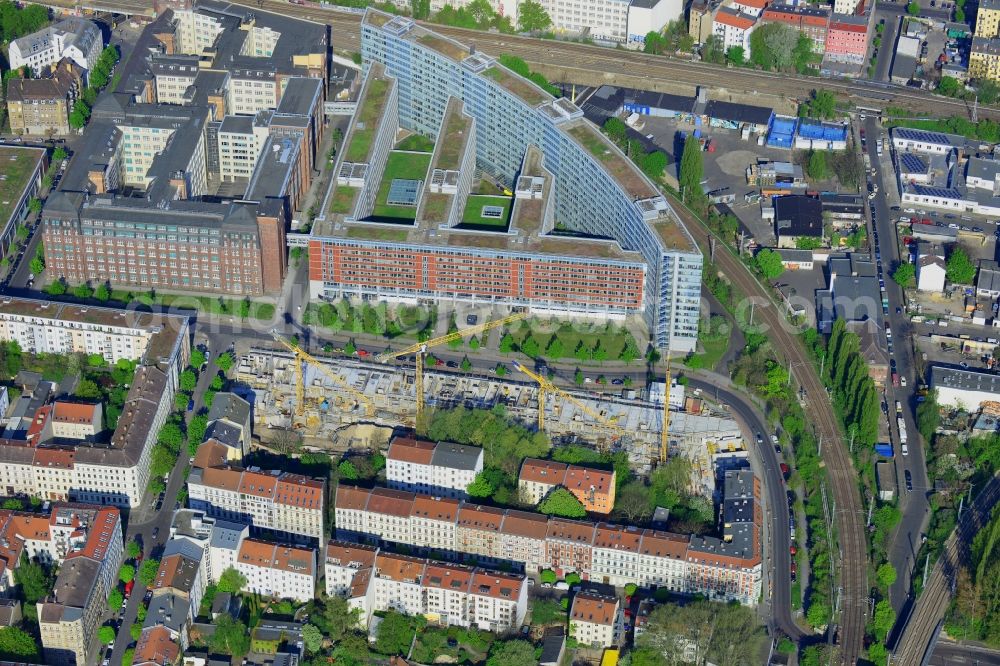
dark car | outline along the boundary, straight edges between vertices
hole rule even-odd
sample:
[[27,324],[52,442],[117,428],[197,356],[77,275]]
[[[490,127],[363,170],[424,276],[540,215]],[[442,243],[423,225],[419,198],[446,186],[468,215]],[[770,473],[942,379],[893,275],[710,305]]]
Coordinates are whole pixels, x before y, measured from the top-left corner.
[[785,463],[783,462],[779,465],[782,475],[787,479],[790,474],[790,467]]
[[469,314],[466,319],[467,325],[472,326],[477,324],[478,320],[478,316],[474,314]]
[[450,368],[455,368],[459,367],[459,363],[455,361],[448,361],[446,365]]
[[905,487],[908,492],[913,490],[912,478],[912,474],[909,470],[905,470],[904,473]]

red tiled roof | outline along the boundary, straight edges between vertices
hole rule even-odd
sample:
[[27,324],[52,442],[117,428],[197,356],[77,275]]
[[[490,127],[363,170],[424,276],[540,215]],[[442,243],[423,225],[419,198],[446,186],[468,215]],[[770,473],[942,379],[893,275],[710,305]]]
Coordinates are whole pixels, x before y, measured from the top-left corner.
[[430,465],[435,447],[433,442],[421,440],[417,440],[407,437],[395,437],[391,442],[386,456],[387,460],[395,460],[417,464]]
[[522,464],[519,475],[519,481],[559,485],[563,483],[567,468],[567,464],[555,461],[551,461],[531,458],[526,458]]
[[729,11],[722,11],[727,8],[720,8],[716,15],[715,21],[722,24],[727,25],[743,30],[747,30],[754,26],[755,21],[751,18],[741,13],[736,13]]
[[618,599],[587,592],[579,592],[574,596],[570,616],[570,621],[584,622],[606,626],[614,623],[618,608]]

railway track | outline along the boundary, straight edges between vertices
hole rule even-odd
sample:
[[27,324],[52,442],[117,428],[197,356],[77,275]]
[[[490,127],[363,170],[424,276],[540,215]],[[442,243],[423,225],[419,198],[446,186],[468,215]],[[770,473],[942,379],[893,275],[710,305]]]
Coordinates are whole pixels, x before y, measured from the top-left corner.
[[909,617],[897,643],[892,664],[920,664],[928,650],[933,648],[932,640],[936,637],[935,629],[946,611],[952,595],[951,589],[959,569],[968,556],[971,539],[989,520],[990,512],[1000,497],[1000,477],[994,476],[972,504],[957,528],[949,538],[942,553],[929,577],[928,582]]
[[[856,474],[837,420],[822,384],[804,348],[788,327],[783,315],[775,306],[764,289],[741,262],[719,242],[715,252],[715,264],[736,287],[755,304],[754,321],[764,325],[777,353],[783,356],[805,393],[810,405],[809,411],[817,434],[823,441],[822,451],[834,506],[833,519],[839,539],[840,551],[834,562],[839,566],[841,658],[842,664],[854,666],[861,654],[868,608],[868,589],[866,579],[868,559],[866,531]],[[707,255],[712,234],[702,222],[689,212],[675,203],[673,207]]]

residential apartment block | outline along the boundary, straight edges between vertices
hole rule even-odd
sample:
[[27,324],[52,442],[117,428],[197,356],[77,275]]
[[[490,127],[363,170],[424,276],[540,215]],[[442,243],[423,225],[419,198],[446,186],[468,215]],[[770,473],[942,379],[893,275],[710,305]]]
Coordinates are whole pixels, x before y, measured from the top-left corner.
[[35,72],[39,72],[64,59],[69,59],[88,73],[96,63],[103,49],[103,40],[100,28],[92,22],[74,17],[61,20],[35,33],[16,39],[10,43],[8,58],[11,70],[26,66]]
[[853,16],[832,14],[827,32],[825,60],[834,63],[853,65],[860,65],[864,62],[867,55],[871,23],[869,16]]
[[[514,630],[523,624],[527,610],[528,590],[525,576],[389,553],[332,542],[328,547],[325,572],[329,592],[348,597],[351,607],[362,610],[362,621],[367,627],[373,612],[391,610],[424,617],[430,622],[446,626],[470,627],[498,633]],[[330,588],[330,580],[338,582]]]
[[570,636],[576,639],[580,645],[596,648],[609,648],[615,645],[619,645],[624,633],[624,616],[620,601],[617,597],[602,595],[587,591],[582,591],[573,596],[569,617]]
[[761,15],[761,24],[780,23],[789,26],[804,34],[812,40],[813,49],[814,53],[824,53],[831,14],[828,8],[806,5],[779,4],[773,4],[764,9]]
[[304,602],[312,600],[315,595],[316,573],[316,550],[251,539],[245,539],[240,546],[237,556],[236,568],[247,580],[247,591],[265,596],[274,596]]
[[756,18],[741,11],[735,6],[721,6],[716,13],[713,24],[713,34],[718,37],[726,51],[732,48],[742,48],[745,56],[749,56],[751,50],[750,37],[757,25]]
[[246,523],[252,526],[255,532],[273,532],[295,540],[306,539],[324,540],[323,516],[325,492],[325,480],[276,471],[263,471],[255,467],[247,469],[225,463],[203,468],[193,467],[188,479],[189,504],[192,509],[203,511],[211,517]]
[[390,443],[386,456],[386,483],[391,488],[441,496],[467,498],[466,490],[483,468],[484,455],[482,448],[445,442],[436,443],[404,437],[395,437]]
[[44,78],[12,78],[8,83],[6,100],[11,131],[20,135],[44,136],[63,135],[70,133],[69,114],[83,87],[83,71],[68,59],[52,66],[52,72],[46,72]]
[[539,504],[555,487],[562,486],[569,490],[583,505],[588,512],[607,514],[613,510],[616,492],[616,475],[613,469],[608,471],[552,461],[527,458],[522,464],[518,480],[518,488],[522,501],[532,504]]
[[1000,38],[994,37],[992,38],[973,36],[969,57],[968,73],[970,78],[996,81],[1000,81]]
[[[71,283],[89,282],[148,289],[176,289],[253,297],[279,292],[287,269],[285,232],[311,181],[313,160],[322,138],[328,28],[267,12],[252,12],[209,0],[158,2],[157,18],[145,29],[142,39],[152,46],[130,62],[118,94],[105,96],[95,107],[83,142],[71,161],[58,191],[48,198],[42,217],[48,270]],[[125,196],[127,187],[139,196]]]
[[31,425],[23,429],[7,429],[0,441],[0,491],[7,495],[28,494],[50,500],[68,500],[136,507],[141,500],[149,480],[150,457],[159,431],[173,407],[173,396],[178,384],[179,368],[186,364],[190,351],[188,318],[64,304],[7,297],[0,302],[0,339],[17,341],[26,352],[59,354],[80,353],[102,355],[109,362],[140,360],[110,443],[94,441],[102,426],[100,405],[86,406],[65,403],[47,404],[48,392],[40,394],[37,402],[29,404]]
[[55,505],[49,520],[51,538],[55,543],[56,562],[60,563],[58,575],[50,595],[37,604],[38,625],[46,663],[55,666],[96,663],[98,645],[97,632],[107,610],[106,598],[117,582],[124,551],[120,514],[116,508],[82,505]]
[[612,524],[570,520],[381,488],[369,489],[339,484],[335,501],[336,539],[371,544],[402,544],[446,559],[518,565],[531,574],[548,567],[560,574],[576,571],[585,579],[620,586],[631,583],[646,587],[664,587],[675,593],[703,594],[716,599],[736,600],[749,605],[756,604],[761,584],[761,530],[758,487],[752,474],[732,478],[726,473],[727,497],[731,482],[734,501],[743,501],[743,509],[722,525],[723,538],[679,535]]
[[990,39],[1000,37],[1000,3],[996,0],[983,0],[977,8],[975,29],[974,36]]
[[[312,228],[309,253],[311,295],[320,298],[360,297],[402,301],[437,299],[524,307],[561,316],[590,316],[619,319],[642,312],[657,345],[679,351],[695,347],[701,254],[659,190],[565,98],[557,100],[486,55],[430,31],[411,20],[368,9],[361,30],[365,82],[345,145],[356,149],[342,151],[322,218]],[[398,219],[392,226],[399,239],[386,241],[373,214],[382,178],[399,127],[435,138],[436,144],[424,183],[414,191],[413,223]],[[468,187],[478,169],[511,191],[509,220],[501,226],[462,225],[465,207],[502,216],[506,213],[477,206]],[[555,232],[555,219],[577,234],[572,240]]]

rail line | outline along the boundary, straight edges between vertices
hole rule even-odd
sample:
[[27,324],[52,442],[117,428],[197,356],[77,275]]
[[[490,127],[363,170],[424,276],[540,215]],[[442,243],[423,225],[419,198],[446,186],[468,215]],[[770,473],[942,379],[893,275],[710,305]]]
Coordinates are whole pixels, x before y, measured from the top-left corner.
[[923,591],[899,636],[891,664],[920,664],[928,651],[933,649],[933,641],[936,636],[935,629],[946,611],[951,597],[951,590],[960,567],[968,557],[971,538],[989,521],[990,512],[1000,497],[1000,477],[994,476],[973,502],[956,529],[947,541],[944,549],[933,570]]

